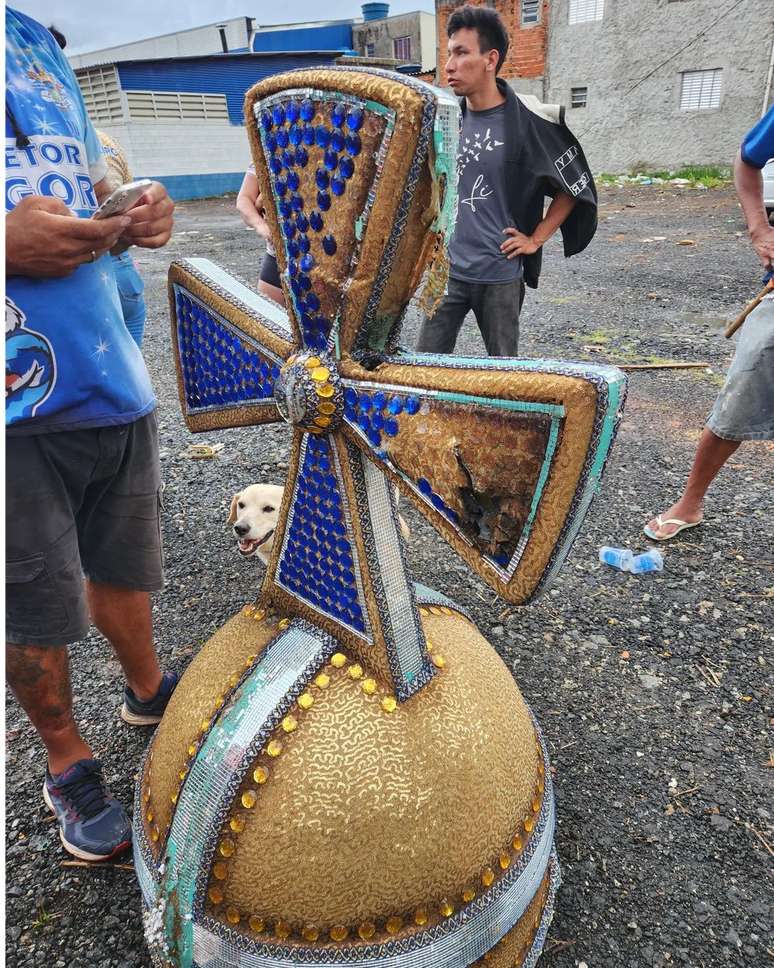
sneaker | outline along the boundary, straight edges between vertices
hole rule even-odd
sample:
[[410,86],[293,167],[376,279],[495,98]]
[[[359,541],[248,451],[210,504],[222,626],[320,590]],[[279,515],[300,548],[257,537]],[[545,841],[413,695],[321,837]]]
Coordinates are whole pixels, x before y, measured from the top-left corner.
[[126,812],[119,802],[108,795],[104,782],[101,763],[93,759],[81,759],[60,774],[51,775],[47,768],[43,791],[43,797],[46,804],[54,813],[58,822],[60,838],[65,850],[77,858],[89,861],[101,861],[109,859],[126,850],[131,845],[131,824]]
[[139,700],[129,686],[125,686],[124,691],[124,699],[120,714],[121,718],[128,724],[136,726],[154,725],[160,722],[172,694],[178,682],[179,678],[176,673],[168,671],[163,674],[162,681],[156,696],[146,701]]

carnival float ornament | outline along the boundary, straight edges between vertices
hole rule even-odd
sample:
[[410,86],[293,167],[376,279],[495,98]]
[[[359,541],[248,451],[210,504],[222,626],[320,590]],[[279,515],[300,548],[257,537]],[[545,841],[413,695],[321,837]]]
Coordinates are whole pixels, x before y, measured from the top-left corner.
[[186,670],[143,762],[135,812],[135,862],[145,902],[147,939],[156,964],[178,968],[283,968],[296,965],[456,968],[485,961],[490,968],[534,964],[545,940],[560,874],[553,846],[555,818],[550,769],[540,730],[506,667],[460,605],[410,579],[395,504],[395,485],[478,574],[509,603],[527,603],[555,577],[597,488],[621,412],[624,377],[613,368],[537,360],[479,359],[411,354],[397,344],[408,301],[422,283],[424,304],[436,302],[444,290],[446,241],[454,223],[458,105],[446,94],[411,78],[386,72],[336,68],[299,71],[263,80],[246,95],[246,114],[252,153],[282,276],[288,312],[203,258],[172,264],[169,287],[181,406],[193,431],[286,421],[292,432],[290,468],[271,558],[261,592],[211,638]]

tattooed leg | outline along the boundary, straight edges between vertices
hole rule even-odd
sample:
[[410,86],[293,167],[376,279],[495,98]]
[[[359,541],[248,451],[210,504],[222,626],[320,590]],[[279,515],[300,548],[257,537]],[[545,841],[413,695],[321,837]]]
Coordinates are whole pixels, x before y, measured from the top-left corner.
[[68,650],[66,646],[54,647],[22,646],[6,643],[6,676],[9,686],[40,736],[48,752],[49,769],[53,773],[59,773],[78,760],[92,756],[91,750],[81,737],[73,719]]

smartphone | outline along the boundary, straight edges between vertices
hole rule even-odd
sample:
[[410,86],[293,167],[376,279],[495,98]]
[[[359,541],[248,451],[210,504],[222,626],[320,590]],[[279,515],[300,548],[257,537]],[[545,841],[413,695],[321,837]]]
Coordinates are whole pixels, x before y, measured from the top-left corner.
[[90,218],[95,219],[102,219],[126,212],[134,206],[142,196],[152,185],[152,181],[148,179],[141,179],[121,186],[107,197]]

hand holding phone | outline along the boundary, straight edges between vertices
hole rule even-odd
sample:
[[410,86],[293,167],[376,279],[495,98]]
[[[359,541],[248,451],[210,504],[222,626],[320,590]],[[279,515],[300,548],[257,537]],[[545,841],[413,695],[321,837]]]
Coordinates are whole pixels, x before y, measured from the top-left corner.
[[152,181],[148,179],[141,179],[121,186],[108,196],[90,218],[98,220],[126,212],[134,206],[152,185]]

